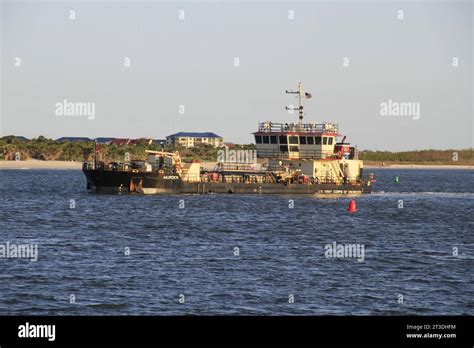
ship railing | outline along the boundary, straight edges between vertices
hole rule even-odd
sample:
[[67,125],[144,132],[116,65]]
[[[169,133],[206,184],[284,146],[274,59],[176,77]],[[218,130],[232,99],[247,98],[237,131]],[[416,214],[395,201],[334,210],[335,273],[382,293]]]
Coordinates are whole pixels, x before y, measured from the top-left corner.
[[311,150],[301,149],[298,151],[283,152],[283,151],[271,149],[257,149],[257,158],[279,158],[283,159],[296,158],[321,159],[326,158],[333,158],[337,155],[333,151]]
[[133,171],[131,170],[140,171],[145,171],[144,168],[140,168],[136,167],[129,163],[120,163],[114,162],[110,163],[98,162],[97,165],[97,169],[99,170],[112,171]]
[[310,185],[315,184],[346,184],[350,185],[359,184],[361,180],[360,176],[356,176],[344,177],[332,175],[318,176],[310,176],[299,173],[296,171],[291,171],[289,176],[284,173],[273,172],[269,172],[238,174],[228,173],[220,174],[216,177],[211,176],[217,173],[205,172],[207,173],[183,175],[183,180],[186,182],[199,182],[230,183],[261,183],[278,182],[288,182],[289,179],[294,184],[306,184]]
[[325,132],[332,132],[337,133],[339,129],[339,125],[336,123],[325,123],[327,122],[319,123],[275,123],[268,121],[264,122],[260,122],[258,128],[258,132],[274,132],[278,133],[285,132],[306,132],[311,133],[318,132],[316,133]]
[[113,171],[121,171],[144,172],[152,172],[162,170],[169,171],[173,171],[173,167],[165,164],[166,165],[158,166],[154,165],[148,166],[144,164],[140,164],[133,162],[132,163],[114,162],[106,163],[102,161],[97,161],[96,163],[92,162],[83,162],[83,169],[88,170]]
[[314,177],[314,182],[320,184],[356,184],[361,182],[361,180],[360,176],[353,176],[343,177],[337,176],[330,175],[326,176],[318,176]]
[[255,171],[255,163],[227,163],[223,162],[225,163],[218,163],[214,169],[216,171]]
[[263,165],[262,167],[262,171],[273,172],[284,172],[288,170],[288,168],[282,165]]

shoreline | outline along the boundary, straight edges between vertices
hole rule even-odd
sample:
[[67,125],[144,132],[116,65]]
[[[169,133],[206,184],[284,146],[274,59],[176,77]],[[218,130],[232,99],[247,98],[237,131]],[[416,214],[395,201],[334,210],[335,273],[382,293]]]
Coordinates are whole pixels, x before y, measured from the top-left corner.
[[69,169],[80,170],[82,169],[82,162],[70,161],[50,161],[36,160],[32,160],[16,161],[0,161],[0,170],[5,169],[19,169],[23,170],[40,169],[50,169],[65,170]]
[[[49,161],[37,160],[31,159],[33,160],[17,161],[0,161],[0,170],[5,169],[19,169],[23,170],[40,169],[74,170],[81,170],[83,162],[69,161]],[[368,164],[363,167],[369,169],[452,169],[456,170],[461,169],[474,169],[474,165],[457,165],[435,164],[386,164],[385,166]],[[200,162],[204,165],[212,162]]]
[[364,168],[371,169],[451,169],[455,170],[464,169],[474,169],[474,165],[457,165],[435,164],[389,164],[384,166],[380,165],[376,165],[370,164],[372,165],[364,165]]

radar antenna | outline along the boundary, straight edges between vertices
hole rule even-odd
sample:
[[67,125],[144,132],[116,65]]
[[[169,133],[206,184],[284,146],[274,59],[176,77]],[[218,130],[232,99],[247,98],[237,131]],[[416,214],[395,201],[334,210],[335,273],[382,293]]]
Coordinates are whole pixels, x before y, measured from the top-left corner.
[[288,90],[284,91],[288,94],[298,94],[298,98],[299,104],[297,108],[293,106],[286,106],[285,109],[287,110],[291,110],[293,111],[298,110],[299,114],[299,123],[302,123],[304,115],[303,107],[302,102],[302,98],[307,99],[311,98],[312,96],[310,93],[304,92],[303,87],[301,81],[298,85],[298,90],[296,91],[292,91]]

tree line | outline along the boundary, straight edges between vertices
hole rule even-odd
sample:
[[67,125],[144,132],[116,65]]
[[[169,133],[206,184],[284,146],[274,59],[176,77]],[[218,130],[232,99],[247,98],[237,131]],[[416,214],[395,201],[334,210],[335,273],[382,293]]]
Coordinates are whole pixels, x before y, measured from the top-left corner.
[[[0,160],[14,160],[18,158],[22,160],[34,159],[43,160],[78,161],[92,161],[95,154],[95,142],[59,142],[42,136],[29,140],[20,140],[13,136],[0,138],[0,146],[2,150]],[[472,148],[460,150],[451,149],[447,150],[423,150],[398,152],[365,150],[360,152],[359,158],[365,161],[374,162],[419,163],[469,164],[474,164],[474,152]],[[162,150],[170,152],[177,151],[170,145],[162,146],[158,144],[148,144],[145,142],[132,145],[99,144],[100,159],[107,162],[123,162],[127,159],[136,160],[145,160],[147,156],[145,150]],[[207,145],[193,148],[178,148],[183,159],[188,160],[216,161],[219,149]],[[256,148],[254,144],[248,145],[235,145],[234,150],[244,149],[248,150]]]
[[474,152],[472,148],[460,150],[453,149],[445,150],[432,150],[434,149],[411,151],[396,152],[384,151],[372,151],[368,150],[360,152],[359,158],[366,161],[408,163],[421,163],[425,162],[451,164],[472,164],[474,161]]

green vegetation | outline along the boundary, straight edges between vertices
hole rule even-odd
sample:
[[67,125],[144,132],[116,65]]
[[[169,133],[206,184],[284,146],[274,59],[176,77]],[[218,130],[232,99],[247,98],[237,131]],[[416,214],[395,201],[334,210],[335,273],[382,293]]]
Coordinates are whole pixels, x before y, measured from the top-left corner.
[[370,162],[382,162],[408,164],[445,164],[466,165],[470,165],[474,164],[474,152],[472,148],[471,149],[457,150],[431,150],[409,151],[399,152],[377,151],[364,151],[360,152],[359,158],[370,164]]
[[[42,160],[79,161],[92,161],[94,157],[95,142],[58,142],[41,136],[35,139],[24,141],[17,139],[13,136],[0,138],[1,155],[0,160],[14,160],[17,153],[19,153],[21,160],[35,159]],[[116,161],[124,163],[127,152],[131,160],[145,160],[147,157],[145,150],[162,150],[170,152],[175,151],[171,146],[165,146],[164,149],[161,145],[155,144],[148,145],[145,142],[132,145],[99,144],[99,149],[101,160],[108,162]],[[216,161],[218,149],[211,146],[204,146],[188,149],[182,148],[178,149],[183,160],[191,160]],[[234,149],[254,149],[255,145],[237,145]]]
[[51,139],[48,139],[42,136],[28,141],[19,140],[12,136],[8,136],[0,139],[0,145],[2,149],[2,159],[7,160],[14,160],[17,153],[19,153],[22,160],[32,159],[47,160],[82,160],[89,157],[93,153],[94,145],[85,143],[58,143]]
[[[94,142],[58,142],[41,136],[35,139],[25,141],[12,136],[0,137],[0,160],[15,160],[15,153],[20,153],[22,160],[30,159],[72,161],[89,161],[93,159],[95,146]],[[443,164],[474,165],[474,152],[472,148],[463,150],[428,150],[397,152],[379,151],[360,151],[360,158],[370,164],[383,162],[387,163],[424,164]],[[145,150],[157,150],[174,151],[173,147],[155,144],[149,145],[144,142],[132,145],[99,145],[101,159],[106,162],[116,161],[122,163],[125,159],[125,154],[129,153],[131,160],[145,160],[147,156]],[[184,160],[216,161],[218,149],[208,146],[203,146],[188,149],[182,148],[178,149]],[[236,145],[233,149],[238,150],[242,149],[247,150],[255,149],[255,145]]]

